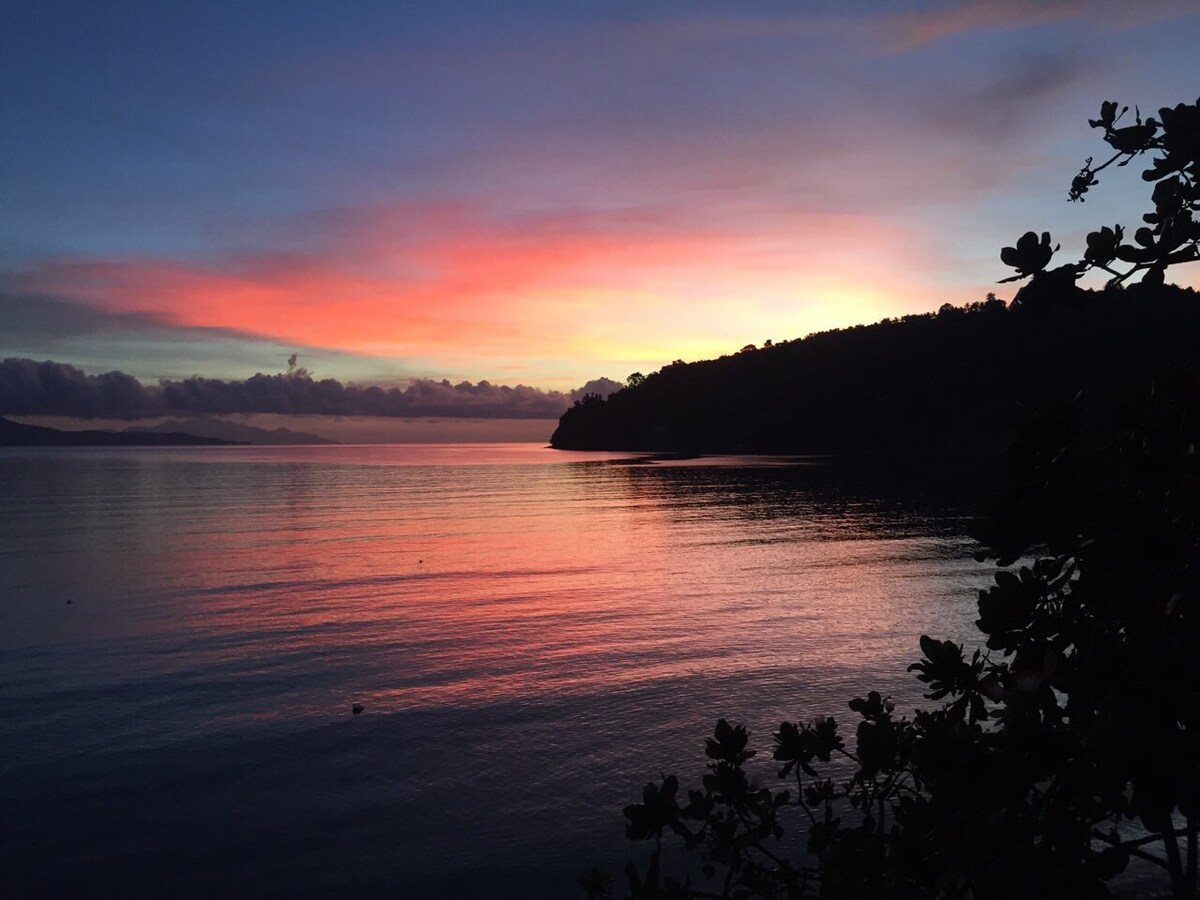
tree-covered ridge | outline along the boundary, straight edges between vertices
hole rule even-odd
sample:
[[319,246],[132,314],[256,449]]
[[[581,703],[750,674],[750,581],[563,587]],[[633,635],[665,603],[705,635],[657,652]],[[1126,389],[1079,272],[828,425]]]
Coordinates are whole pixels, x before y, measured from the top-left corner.
[[[999,255],[1017,273],[1002,282],[1029,280],[1008,308],[994,298],[959,309],[944,305],[939,312],[813,335],[801,341],[744,350],[735,356],[687,365],[678,362],[648,377],[632,375],[626,389],[608,399],[587,396],[563,415],[550,443],[564,449],[626,449],[701,452],[864,453],[926,450],[995,450],[1007,445],[1016,408],[1051,404],[1081,393],[1084,411],[1113,406],[1128,389],[1194,353],[1200,323],[1191,292],[1163,286],[1166,267],[1200,260],[1200,100],[1158,110],[1158,116],[1121,123],[1129,109],[1107,100],[1090,126],[1099,130],[1112,155],[1097,165],[1090,156],[1070,184],[1069,199],[1082,202],[1103,171],[1147,157],[1141,179],[1152,184],[1151,206],[1128,242],[1124,225],[1103,226],[1087,236],[1086,249],[1079,261],[1048,269],[1058,247],[1048,233],[1027,232]],[[1076,287],[1078,278],[1093,269],[1110,275],[1105,292],[1091,294]],[[1134,274],[1142,279],[1123,294],[1120,290]]]
[[1194,291],[1173,286],[1135,286],[1072,294],[1060,302],[1038,305],[994,299],[832,331],[696,363],[677,362],[604,399],[592,394],[564,413],[550,443],[557,448],[806,454],[923,452],[927,450],[995,453],[1008,445],[1021,409],[1071,401],[1078,393],[1084,412],[1108,408],[1123,392],[1188,357],[1200,342],[1200,304]]

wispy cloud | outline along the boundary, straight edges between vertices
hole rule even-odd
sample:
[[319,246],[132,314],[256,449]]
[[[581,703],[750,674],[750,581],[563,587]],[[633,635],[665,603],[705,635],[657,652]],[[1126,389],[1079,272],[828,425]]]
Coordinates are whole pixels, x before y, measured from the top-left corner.
[[1124,0],[948,0],[924,8],[887,13],[879,17],[874,25],[890,50],[898,52],[909,52],[937,42],[968,34],[987,33],[1037,27],[1068,21],[1082,21],[1111,28],[1127,29],[1197,12],[1191,0],[1149,0],[1132,4]]

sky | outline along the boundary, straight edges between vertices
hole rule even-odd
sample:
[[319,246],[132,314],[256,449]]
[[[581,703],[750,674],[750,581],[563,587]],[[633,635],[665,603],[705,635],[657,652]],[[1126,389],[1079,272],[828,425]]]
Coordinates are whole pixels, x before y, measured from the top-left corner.
[[160,379],[235,379],[285,371],[292,353],[314,377],[396,389],[436,382],[523,386],[565,394],[598,377],[616,378],[818,331],[1014,293],[997,253],[1026,230],[1049,230],[1075,260],[1090,229],[1135,220],[1148,204],[1135,170],[1110,170],[1085,204],[1067,203],[1066,189],[1085,158],[1105,149],[1087,122],[1109,98],[1150,112],[1200,95],[1200,5],[1193,0],[856,2],[777,0],[551,0],[544,2],[85,2],[5,0],[0,18],[0,357],[56,361],[92,375],[116,369],[150,385]]

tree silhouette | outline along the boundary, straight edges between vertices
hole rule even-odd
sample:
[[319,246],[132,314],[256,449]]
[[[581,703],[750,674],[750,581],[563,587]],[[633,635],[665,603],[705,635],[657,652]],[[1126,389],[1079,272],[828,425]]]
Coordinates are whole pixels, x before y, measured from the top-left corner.
[[[654,842],[647,866],[626,866],[627,894],[639,898],[1013,898],[1111,897],[1109,883],[1135,858],[1162,871],[1174,898],[1196,898],[1200,857],[1200,395],[1196,356],[1142,389],[1139,403],[1121,412],[1104,438],[1080,434],[1070,410],[1031,417],[1010,452],[1008,471],[993,510],[974,525],[973,534],[1001,569],[977,601],[985,647],[967,654],[959,644],[921,637],[922,658],[910,667],[938,705],[905,718],[877,691],[849,702],[857,723],[851,740],[832,717],[779,725],[772,748],[782,785],[756,785],[745,766],[755,753],[746,728],[720,720],[706,745],[707,771],[684,795],[674,775],[644,786],[641,802],[625,808],[628,838]],[[1160,111],[1160,118],[1117,129],[1116,103],[1105,103],[1096,121],[1116,155],[1094,169],[1090,159],[1072,185],[1071,199],[1082,199],[1102,169],[1157,151],[1143,178],[1154,183],[1154,210],[1129,246],[1120,227],[1093,232],[1081,262],[1047,272],[1054,250],[1049,234],[1028,233],[1001,254],[1038,303],[1055,304],[1087,267],[1103,268],[1118,284],[1140,270],[1148,291],[1158,290],[1166,267],[1196,259],[1200,126],[1196,104]],[[696,864],[672,875],[664,870],[663,845],[674,837],[690,851]],[[607,896],[609,881],[595,871],[579,881],[588,896]],[[788,853],[783,834],[802,829],[806,853]]]

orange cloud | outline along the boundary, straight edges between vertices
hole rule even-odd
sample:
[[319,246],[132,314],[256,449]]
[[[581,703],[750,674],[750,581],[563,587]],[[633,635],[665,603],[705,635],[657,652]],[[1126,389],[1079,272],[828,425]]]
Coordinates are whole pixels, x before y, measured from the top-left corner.
[[900,51],[909,51],[940,40],[971,32],[1030,27],[1083,18],[1117,28],[1136,27],[1195,12],[1195,5],[1187,0],[1147,0],[1136,5],[1121,0],[976,0],[972,2],[952,2],[936,7],[890,14],[880,20],[885,32],[891,35],[891,48]]
[[1086,13],[1088,4],[1083,0],[1063,0],[1050,4],[1042,0],[977,0],[969,3],[955,3],[935,8],[896,13],[885,21],[885,29],[892,34],[892,48],[901,51],[909,51],[939,40],[974,31],[1033,26],[1077,17]]
[[524,360],[526,372],[538,372],[537,359],[652,369],[675,357],[697,358],[737,350],[743,343],[800,336],[807,332],[938,305],[918,274],[932,263],[901,227],[864,215],[816,212],[779,214],[752,226],[688,228],[640,216],[538,215],[495,221],[459,210],[426,216],[414,227],[413,210],[400,207],[351,216],[320,256],[244,255],[205,265],[160,260],[62,261],[41,266],[21,278],[23,290],[77,300],[109,311],[149,313],[176,325],[230,329],[279,341],[367,354],[444,360],[469,357],[484,376],[495,363]]
[[944,0],[910,9],[893,8],[877,10],[856,10],[843,14],[814,14],[798,6],[792,14],[728,15],[702,11],[684,16],[616,23],[610,26],[628,39],[631,34],[647,37],[647,46],[661,53],[663,43],[684,44],[723,42],[733,39],[813,38],[826,47],[830,41],[844,41],[861,49],[864,42],[894,52],[906,52],[961,34],[1038,26],[1079,18],[1122,30],[1195,13],[1194,0],[1144,0],[1136,4],[1123,0]]

